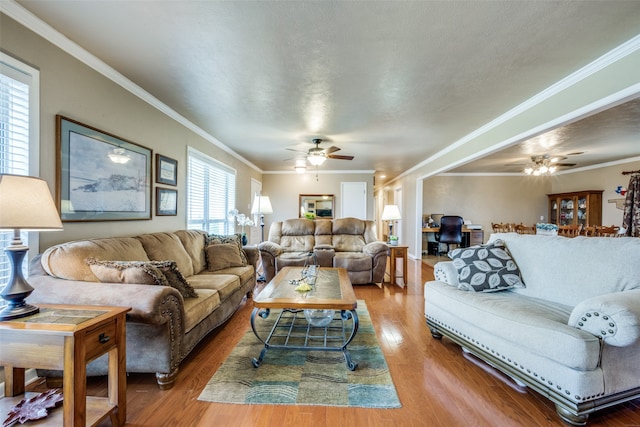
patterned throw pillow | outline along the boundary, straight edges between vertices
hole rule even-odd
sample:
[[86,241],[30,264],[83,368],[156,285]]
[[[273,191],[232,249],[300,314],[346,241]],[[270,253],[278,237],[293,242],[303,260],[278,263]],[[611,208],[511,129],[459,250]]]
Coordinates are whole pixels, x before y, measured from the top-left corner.
[[458,289],[476,292],[493,292],[518,287],[525,287],[519,270],[502,240],[498,239],[490,244],[465,248],[458,248],[451,251],[449,256],[453,259],[453,264],[458,272],[459,284]]
[[85,261],[90,267],[95,276],[102,282],[111,283],[138,284],[143,284],[165,286],[170,286],[178,290],[184,298],[191,298],[198,297],[197,293],[184,277],[178,269],[175,261],[119,261],[97,260],[93,258],[87,258]]
[[[248,265],[248,260],[242,246],[242,235],[238,233],[239,234],[225,235],[220,235],[210,234],[207,236],[206,247],[216,244],[224,244],[235,243],[238,247],[242,261],[243,265],[244,266]],[[207,265],[209,270],[211,270],[209,259],[207,257]]]
[[91,270],[100,282],[109,283],[143,284],[150,285],[169,286],[166,276],[156,267],[146,262],[130,261],[112,261],[98,260],[94,258],[87,258],[85,261],[89,266]]

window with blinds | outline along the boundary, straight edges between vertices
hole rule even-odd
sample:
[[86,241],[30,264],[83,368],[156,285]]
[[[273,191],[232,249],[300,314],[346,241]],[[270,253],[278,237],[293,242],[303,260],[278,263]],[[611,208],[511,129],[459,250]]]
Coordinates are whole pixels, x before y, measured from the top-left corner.
[[189,147],[188,152],[187,191],[187,228],[204,230],[212,234],[231,234],[235,232],[235,219],[227,214],[235,208],[236,171],[229,167]]
[[[37,71],[4,54],[0,53],[0,174],[37,175],[37,159],[32,158],[37,155],[37,128],[38,112],[37,91],[38,77]],[[4,286],[8,281],[11,269],[10,261],[3,250],[12,243],[13,232],[0,232],[0,286]],[[24,244],[30,246],[30,254],[37,253],[37,240],[34,233],[21,232],[21,238]],[[22,268],[26,277],[28,261],[26,257]]]

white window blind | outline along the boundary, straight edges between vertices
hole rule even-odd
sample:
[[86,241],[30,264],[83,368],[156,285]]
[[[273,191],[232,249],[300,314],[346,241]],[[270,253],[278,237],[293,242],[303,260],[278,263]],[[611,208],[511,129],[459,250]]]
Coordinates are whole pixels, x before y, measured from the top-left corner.
[[187,193],[187,229],[201,229],[213,234],[230,234],[235,232],[235,225],[234,218],[228,216],[228,212],[235,208],[236,171],[229,167],[189,147],[188,154]]
[[[0,54],[0,174],[30,175],[32,170],[37,170],[37,163],[31,158],[39,152],[32,147],[38,143],[34,131],[37,135],[37,127],[34,123],[38,116],[37,111],[38,104],[37,99],[37,71],[4,54]],[[11,242],[14,232],[0,232],[0,286],[4,286],[8,281],[10,273],[10,262],[4,250]],[[37,243],[37,238],[28,238],[30,233],[22,232],[21,237],[24,244],[29,245],[32,253],[36,252],[38,248],[33,246]],[[27,259],[26,258],[22,268],[26,277],[27,271]]]

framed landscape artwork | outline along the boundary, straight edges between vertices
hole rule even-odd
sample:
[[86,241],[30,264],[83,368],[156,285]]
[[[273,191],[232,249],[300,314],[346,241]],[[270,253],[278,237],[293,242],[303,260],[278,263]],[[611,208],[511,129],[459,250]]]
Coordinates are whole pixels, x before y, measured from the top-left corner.
[[159,154],[156,154],[156,182],[173,186],[177,185],[177,161],[173,159],[163,156]]
[[156,216],[173,216],[177,215],[177,190],[156,187]]
[[151,177],[152,153],[150,149],[62,116],[58,115],[56,119],[57,131],[57,150],[58,154],[56,176],[58,190],[57,195],[62,221],[98,221],[151,219]]

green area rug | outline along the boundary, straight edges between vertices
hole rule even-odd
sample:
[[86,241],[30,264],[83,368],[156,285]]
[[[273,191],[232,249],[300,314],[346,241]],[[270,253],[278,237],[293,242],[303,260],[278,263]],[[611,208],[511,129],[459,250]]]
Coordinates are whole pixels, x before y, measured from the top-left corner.
[[[401,405],[387,365],[378,343],[365,302],[359,299],[357,311],[360,322],[358,332],[348,347],[352,358],[358,365],[354,372],[348,369],[342,352],[326,351],[301,351],[270,349],[257,369],[253,367],[252,358],[257,358],[264,346],[250,329],[210,380],[197,400],[223,403],[252,404],[314,405],[377,408],[399,408]],[[270,321],[272,325],[279,311],[274,309],[268,319],[261,321],[260,330],[269,325],[263,324]]]

